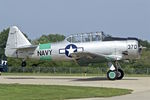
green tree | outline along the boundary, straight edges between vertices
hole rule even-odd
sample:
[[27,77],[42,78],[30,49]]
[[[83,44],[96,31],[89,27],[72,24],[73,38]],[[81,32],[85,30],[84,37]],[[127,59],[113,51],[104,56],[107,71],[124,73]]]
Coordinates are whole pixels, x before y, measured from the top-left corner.
[[65,37],[64,35],[56,34],[50,34],[48,35],[42,35],[39,39],[33,40],[33,42],[31,43],[36,44],[40,44],[38,43],[42,44],[44,43],[57,42],[62,41],[66,38]]
[[144,46],[142,47],[147,47],[149,50],[150,46],[150,42],[149,42],[146,40],[140,40],[140,45]]
[[6,57],[4,53],[6,45],[8,35],[9,31],[9,28],[6,28],[8,29],[4,29],[1,33],[0,31],[0,58],[2,59],[6,59]]

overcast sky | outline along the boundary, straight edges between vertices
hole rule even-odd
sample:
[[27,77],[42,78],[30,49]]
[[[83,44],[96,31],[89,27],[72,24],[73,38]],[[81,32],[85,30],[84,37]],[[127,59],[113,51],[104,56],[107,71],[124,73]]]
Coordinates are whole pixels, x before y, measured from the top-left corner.
[[39,37],[43,34],[57,33],[66,35],[83,32],[102,31],[113,36],[130,37],[136,37],[150,41],[150,0],[0,0],[0,30],[1,32],[4,28],[8,28],[10,26],[15,25],[19,27],[21,31],[25,33],[30,37],[28,38],[34,39]]

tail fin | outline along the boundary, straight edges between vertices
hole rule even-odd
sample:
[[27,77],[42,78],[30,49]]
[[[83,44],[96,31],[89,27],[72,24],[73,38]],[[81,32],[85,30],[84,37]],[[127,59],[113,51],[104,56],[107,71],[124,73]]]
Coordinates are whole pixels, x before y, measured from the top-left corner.
[[17,57],[17,48],[24,46],[27,46],[31,45],[31,44],[24,35],[16,26],[12,26],[12,28],[11,26],[9,32],[6,46],[5,51],[5,55],[8,57]]

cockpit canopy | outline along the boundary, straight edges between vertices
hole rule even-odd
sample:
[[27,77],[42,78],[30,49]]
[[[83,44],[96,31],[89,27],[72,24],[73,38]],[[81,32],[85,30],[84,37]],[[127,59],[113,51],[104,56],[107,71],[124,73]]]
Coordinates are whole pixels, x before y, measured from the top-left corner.
[[71,43],[75,43],[86,42],[97,41],[101,41],[106,37],[104,33],[102,32],[92,32],[88,33],[80,33],[73,35],[70,36],[66,38],[67,41]]

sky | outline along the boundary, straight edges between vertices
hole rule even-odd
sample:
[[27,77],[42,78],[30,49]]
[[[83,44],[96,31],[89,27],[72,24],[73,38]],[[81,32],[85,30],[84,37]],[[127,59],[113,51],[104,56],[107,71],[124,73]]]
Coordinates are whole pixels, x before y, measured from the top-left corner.
[[44,35],[55,33],[62,34],[66,36],[70,34],[88,32],[92,32],[103,31],[104,33],[119,37],[135,37],[146,40],[150,41],[150,0],[0,0],[0,31],[14,25],[18,26],[20,30],[27,34],[29,38],[34,39],[39,38],[40,36],[46,34]]

